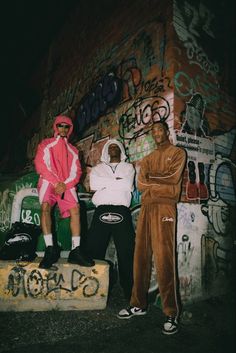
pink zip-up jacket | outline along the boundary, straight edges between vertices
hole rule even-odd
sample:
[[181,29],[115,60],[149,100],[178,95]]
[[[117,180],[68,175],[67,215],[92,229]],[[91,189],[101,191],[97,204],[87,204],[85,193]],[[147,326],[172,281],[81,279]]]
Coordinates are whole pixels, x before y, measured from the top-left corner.
[[69,137],[72,132],[73,128],[73,124],[70,118],[63,116],[57,116],[54,122],[53,128],[55,133],[54,132],[54,137],[45,139],[39,144],[37,150],[34,162],[37,173],[40,175],[38,186],[42,185],[43,179],[55,186],[58,182],[62,182],[66,184],[66,190],[73,188],[79,181],[82,173],[81,168],[80,162],[78,158],[78,150],[71,144],[67,140],[67,138],[61,138],[58,134],[57,124],[64,123],[70,125],[67,137]]

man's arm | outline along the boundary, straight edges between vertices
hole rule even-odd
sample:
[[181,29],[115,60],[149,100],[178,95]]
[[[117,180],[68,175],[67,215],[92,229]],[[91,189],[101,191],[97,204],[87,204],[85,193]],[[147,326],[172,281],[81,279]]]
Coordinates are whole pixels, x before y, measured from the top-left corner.
[[149,172],[149,166],[148,159],[146,158],[144,158],[141,163],[138,175],[137,183],[137,187],[140,192],[142,192],[144,191],[152,185],[147,177],[147,176]]
[[140,192],[142,192],[148,188],[155,186],[167,184],[165,185],[176,185],[180,181],[186,161],[186,154],[184,150],[178,149],[175,154],[170,166],[169,170],[163,173],[150,173],[149,161],[146,158],[141,164],[140,173],[139,173],[137,185]]
[[133,186],[134,176],[135,171],[132,165],[127,163],[125,173],[121,173],[121,174],[118,173],[110,176],[106,175],[106,176],[102,175],[100,169],[99,171],[99,166],[96,166],[91,169],[90,178],[90,190],[95,191],[103,189],[108,188],[116,190],[124,190],[124,189],[131,192],[133,190]]
[[71,148],[69,145],[68,148],[73,157],[71,166],[70,170],[70,174],[66,180],[64,182],[66,186],[66,190],[73,188],[74,186],[78,184],[82,174],[82,170],[80,162],[78,156],[78,152],[76,148]]
[[106,177],[102,175],[101,174],[99,170],[99,166],[100,165],[92,167],[92,168],[89,175],[90,183],[90,187],[91,191],[95,191],[100,190],[106,187],[110,182],[110,178]]
[[120,174],[118,171],[116,178],[116,182],[114,186],[117,190],[126,190],[132,193],[134,185],[134,179],[135,171],[133,166],[131,163],[127,163],[126,165],[125,172]]
[[150,183],[174,185],[178,184],[182,175],[183,171],[186,161],[186,154],[184,150],[180,149],[179,149],[171,162],[170,169],[163,173],[148,173],[146,176]]
[[48,150],[46,151],[47,146],[42,142],[38,146],[35,158],[34,160],[35,168],[38,174],[42,176],[42,178],[46,180],[50,183],[54,185],[59,182],[59,180],[57,176],[51,171],[49,161],[50,156]]

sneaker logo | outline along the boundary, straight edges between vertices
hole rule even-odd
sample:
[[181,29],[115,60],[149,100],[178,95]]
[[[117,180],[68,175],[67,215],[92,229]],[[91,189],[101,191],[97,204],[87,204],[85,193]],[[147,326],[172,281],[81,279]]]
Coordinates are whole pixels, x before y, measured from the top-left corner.
[[162,222],[172,222],[175,220],[171,217],[168,217],[166,216],[162,218]]
[[140,308],[134,307],[133,310],[135,313],[140,312],[142,310]]
[[116,224],[122,222],[123,220],[123,216],[121,214],[115,213],[105,212],[107,213],[102,214],[99,216],[99,220],[104,223],[112,224]]

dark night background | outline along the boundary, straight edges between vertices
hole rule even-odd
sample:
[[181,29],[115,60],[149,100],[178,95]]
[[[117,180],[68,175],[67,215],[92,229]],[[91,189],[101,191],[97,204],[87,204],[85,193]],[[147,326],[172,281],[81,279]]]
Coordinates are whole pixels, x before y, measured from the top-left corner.
[[21,127],[29,117],[33,108],[40,103],[36,94],[30,90],[27,84],[28,79],[37,67],[42,57],[46,53],[53,38],[56,35],[67,19],[69,14],[79,2],[79,0],[49,0],[33,1],[26,0],[16,1],[2,1],[0,6],[1,18],[0,24],[1,42],[1,102],[1,126],[0,149],[0,162],[8,150],[8,145],[13,144]]
[[[2,100],[1,107],[1,127],[0,150],[0,164],[8,150],[9,144],[14,144],[18,133],[21,127],[30,116],[33,108],[40,103],[38,96],[31,91],[27,84],[27,80],[36,69],[38,64],[43,56],[46,52],[53,38],[64,24],[73,8],[85,0],[49,0],[33,1],[26,0],[16,1],[2,1],[0,7],[1,15],[0,32],[2,37],[1,42],[1,85],[2,91],[1,96]],[[227,33],[227,41],[217,41],[222,44],[215,49],[219,52],[219,58],[223,59],[227,53],[227,64],[230,68],[231,75],[227,78],[229,90],[232,96],[236,97],[236,72],[235,65],[236,59],[235,50],[236,46],[235,31],[235,0],[229,0],[219,1],[208,0],[209,4],[215,10],[219,19],[217,33],[220,37]],[[197,5],[201,1],[196,1]]]

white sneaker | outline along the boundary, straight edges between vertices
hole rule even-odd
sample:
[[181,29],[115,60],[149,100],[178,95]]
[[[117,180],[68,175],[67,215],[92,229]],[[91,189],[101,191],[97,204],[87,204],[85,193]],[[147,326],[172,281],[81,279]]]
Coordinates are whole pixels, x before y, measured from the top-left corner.
[[118,313],[117,317],[120,319],[128,319],[134,316],[139,316],[144,315],[148,312],[144,309],[143,309],[136,307],[130,306],[125,309],[123,309]]
[[171,335],[177,333],[179,329],[179,325],[176,317],[172,317],[168,316],[167,315],[166,320],[163,326],[162,333],[167,335]]

